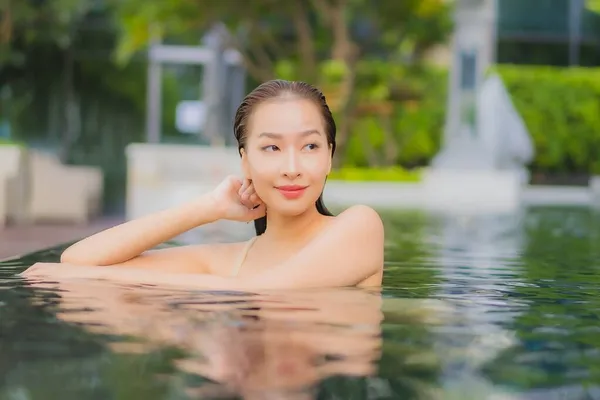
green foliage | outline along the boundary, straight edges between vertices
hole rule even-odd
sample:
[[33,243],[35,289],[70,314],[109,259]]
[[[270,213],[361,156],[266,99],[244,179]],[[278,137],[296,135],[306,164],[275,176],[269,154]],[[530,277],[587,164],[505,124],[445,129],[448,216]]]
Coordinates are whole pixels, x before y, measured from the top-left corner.
[[0,65],[22,66],[27,62],[26,49],[30,46],[42,43],[55,45],[61,48],[67,48],[74,41],[73,26],[82,15],[92,8],[92,2],[79,0],[57,0],[40,2],[17,0],[5,0],[3,4],[3,13],[2,30],[0,34]]
[[400,167],[378,168],[368,168],[346,167],[332,170],[329,176],[329,180],[360,181],[372,181],[395,182],[419,182],[421,179],[421,170],[408,170]]
[[404,61],[415,61],[430,47],[439,43],[443,43],[452,29],[452,12],[454,5],[454,1],[435,0],[373,0],[371,1],[362,1],[363,5],[360,12],[374,23],[381,33],[378,45],[386,48],[393,55]]
[[0,146],[17,146],[22,147],[25,145],[21,142],[12,140],[4,138],[0,138]]
[[[223,22],[232,34],[231,45],[239,50],[242,54],[250,75],[258,81],[272,78],[275,74],[276,63],[288,59],[301,66],[296,72],[304,80],[313,81],[315,62],[331,58],[335,59],[336,39],[340,26],[334,26],[341,17],[351,39],[360,50],[361,54],[384,54],[401,61],[416,61],[431,46],[444,41],[452,28],[451,19],[452,2],[441,0],[354,0],[349,2],[294,0],[285,1],[271,0],[255,0],[240,7],[239,0],[206,0],[202,1],[176,0],[153,2],[142,0],[112,0],[116,7],[121,33],[116,55],[119,61],[126,62],[137,52],[144,49],[153,37],[197,44],[204,31],[214,21]],[[325,73],[340,76],[340,65],[325,65]],[[344,10],[337,14],[338,7]]]
[[590,10],[597,13],[600,13],[600,0],[586,0],[586,7]]
[[534,141],[536,152],[536,157],[531,167],[534,171],[584,173],[600,173],[600,159],[597,154],[600,147],[600,69],[517,66],[501,66],[496,68],[503,79],[511,95],[516,107],[521,114]]
[[[362,103],[374,103],[382,101],[392,101],[393,111],[391,118],[391,126],[393,137],[398,147],[399,151],[394,164],[409,167],[426,165],[439,149],[445,119],[447,84],[447,71],[430,67],[410,68],[397,64],[393,64],[383,61],[363,61],[359,67],[358,74],[357,102]],[[357,117],[352,127],[347,156],[345,163],[351,166],[367,166],[369,163],[364,145],[360,138],[360,131],[364,131],[376,149],[389,145],[384,134],[385,125],[381,118],[367,115]]]
[[[123,65],[117,65],[113,59],[118,29],[115,23],[115,11],[108,2],[96,2],[95,7],[89,0],[60,0],[55,4],[62,4],[68,30],[62,30],[60,21],[52,19],[51,1],[37,7],[27,6],[32,14],[25,19],[33,24],[31,41],[23,42],[19,29],[24,25],[13,26],[14,35],[10,47],[13,54],[18,54],[23,62],[15,63],[0,58],[0,98],[0,117],[10,128],[11,138],[25,142],[30,146],[56,152],[68,163],[99,166],[103,169],[105,180],[105,203],[108,208],[118,207],[125,194],[125,145],[144,140],[147,66],[145,59],[136,57]],[[183,91],[192,89],[198,92],[198,80],[183,74],[175,67],[169,66],[164,69],[162,92],[162,130],[165,138],[180,135],[175,128],[175,107],[185,96]],[[49,18],[44,22],[53,26],[52,31],[69,33],[69,40],[59,43],[53,35],[43,37],[50,28],[35,22],[45,16]]]

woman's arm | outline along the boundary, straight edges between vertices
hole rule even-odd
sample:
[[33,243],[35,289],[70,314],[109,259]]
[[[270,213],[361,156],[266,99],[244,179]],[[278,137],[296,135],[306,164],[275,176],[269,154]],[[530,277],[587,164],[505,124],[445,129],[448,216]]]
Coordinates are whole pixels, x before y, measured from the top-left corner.
[[211,195],[205,195],[199,199],[185,204],[148,215],[105,230],[75,243],[64,251],[61,257],[61,262],[67,264],[105,266],[123,263],[136,257],[148,250],[185,232],[199,226],[219,220],[218,208],[216,203]]
[[175,286],[191,289],[245,290],[308,288],[354,286],[377,274],[381,280],[383,269],[384,235],[383,225],[377,213],[370,208],[362,206],[354,206],[339,215],[328,229],[324,231],[292,259],[277,267],[247,278],[230,278],[199,274],[174,274],[122,268],[106,268],[86,267],[76,268],[54,264],[36,264],[22,274],[28,278],[74,279],[81,278],[101,279],[124,282]]
[[75,243],[64,251],[61,257],[61,262],[66,264],[104,266],[139,266],[163,268],[166,262],[176,263],[182,266],[180,260],[189,261],[181,269],[188,271],[193,259],[188,256],[198,255],[198,248],[205,249],[206,246],[161,250],[140,256],[148,250],[183,233],[196,227],[222,219],[247,222],[262,217],[266,211],[263,203],[257,198],[249,181],[243,181],[233,176],[228,176],[214,190],[198,199],[180,206],[162,211],[136,219],[106,230]]

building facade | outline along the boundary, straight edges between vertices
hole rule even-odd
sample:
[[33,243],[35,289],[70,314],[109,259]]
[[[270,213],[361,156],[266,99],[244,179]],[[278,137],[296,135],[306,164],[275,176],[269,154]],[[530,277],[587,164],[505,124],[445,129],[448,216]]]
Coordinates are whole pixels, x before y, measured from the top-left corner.
[[565,66],[600,66],[600,14],[594,12],[587,8],[588,0],[496,0],[495,11],[497,15],[497,21],[496,30],[497,34],[496,51],[498,63],[531,64]]

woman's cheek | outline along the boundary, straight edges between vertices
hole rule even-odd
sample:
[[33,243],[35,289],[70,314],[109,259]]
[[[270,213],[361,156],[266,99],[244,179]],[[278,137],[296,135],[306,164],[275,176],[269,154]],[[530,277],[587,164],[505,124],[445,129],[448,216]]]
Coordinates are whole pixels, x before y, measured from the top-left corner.
[[277,172],[277,169],[273,162],[274,161],[264,157],[256,160],[250,167],[251,172],[253,180],[259,181],[264,180],[272,179],[274,172]]
[[269,187],[271,187],[263,182],[258,182],[254,181],[254,188],[256,192],[257,195],[262,199],[267,198],[269,193]]
[[310,171],[310,174],[315,177],[318,177],[327,175],[329,168],[329,162],[330,164],[329,158],[319,155],[317,156],[308,158],[304,164],[307,171]]

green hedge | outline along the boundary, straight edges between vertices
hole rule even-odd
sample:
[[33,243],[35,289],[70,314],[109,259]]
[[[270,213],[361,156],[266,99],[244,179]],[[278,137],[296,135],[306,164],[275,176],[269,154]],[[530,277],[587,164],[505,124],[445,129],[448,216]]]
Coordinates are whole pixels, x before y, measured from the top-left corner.
[[600,173],[600,69],[582,68],[563,68],[531,66],[500,66],[495,68],[502,78],[526,124],[535,144],[536,156],[530,168],[534,171],[554,173]]
[[18,141],[14,141],[9,139],[4,138],[0,138],[0,146],[16,146],[23,147],[25,146],[24,143]]
[[370,168],[344,167],[343,168],[332,170],[328,177],[331,180],[354,181],[369,181],[392,182],[419,182],[421,179],[421,169],[407,170],[400,167],[378,168]]

